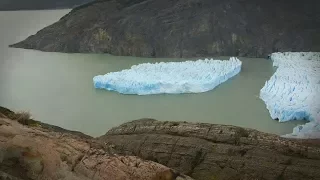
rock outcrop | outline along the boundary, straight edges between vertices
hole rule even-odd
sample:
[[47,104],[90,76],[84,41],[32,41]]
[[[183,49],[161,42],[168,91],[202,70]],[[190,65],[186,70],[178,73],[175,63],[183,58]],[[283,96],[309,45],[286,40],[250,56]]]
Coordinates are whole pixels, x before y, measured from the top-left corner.
[[[134,156],[122,156],[116,155],[114,150],[109,146],[94,139],[88,136],[82,136],[78,133],[70,131],[52,128],[44,128],[38,123],[28,118],[26,114],[17,114],[7,109],[0,107],[0,179],[13,180],[59,180],[154,180],[193,180],[190,178],[180,174],[173,170],[157,163],[150,161],[143,160]],[[33,122],[26,125],[20,123]],[[12,119],[7,117],[14,117]]]
[[98,139],[113,146],[114,150],[121,155],[131,155],[138,156],[144,159],[153,161],[177,170],[196,179],[203,180],[251,180],[255,179],[276,180],[295,180],[320,179],[320,141],[316,140],[293,140],[281,138],[279,136],[260,132],[255,130],[242,128],[233,126],[206,124],[179,122],[163,122],[149,119],[145,119],[127,123],[112,129],[103,136]]
[[217,56],[225,55],[230,56],[265,57],[272,52],[279,51],[320,51],[320,10],[320,1],[312,0],[303,1],[293,0],[289,2],[285,0],[271,1],[255,0],[126,0],[97,0],[92,3],[84,5],[74,9],[68,14],[52,25],[45,28],[21,42],[10,46],[12,47],[62,52],[81,53],[91,52],[96,53],[109,53],[115,55],[150,57],[194,57]]

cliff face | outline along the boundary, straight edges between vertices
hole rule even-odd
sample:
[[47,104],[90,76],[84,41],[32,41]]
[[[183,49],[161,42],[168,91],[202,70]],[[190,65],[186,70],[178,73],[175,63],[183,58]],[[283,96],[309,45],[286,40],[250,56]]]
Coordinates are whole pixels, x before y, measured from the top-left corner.
[[4,11],[21,10],[34,10],[51,9],[70,8],[74,8],[75,6],[83,4],[92,1],[90,0],[27,0],[29,1],[21,0],[1,0],[0,3],[0,11]]
[[319,1],[311,0],[303,1],[293,0],[289,2],[285,0],[274,1],[254,0],[133,0],[96,0],[95,2],[76,8],[56,23],[43,29],[36,34],[19,43],[12,45],[14,47],[40,50],[44,51],[109,53],[115,55],[154,57],[183,57],[216,56],[224,55],[233,56],[265,57],[270,53],[276,51],[320,51],[320,20]]

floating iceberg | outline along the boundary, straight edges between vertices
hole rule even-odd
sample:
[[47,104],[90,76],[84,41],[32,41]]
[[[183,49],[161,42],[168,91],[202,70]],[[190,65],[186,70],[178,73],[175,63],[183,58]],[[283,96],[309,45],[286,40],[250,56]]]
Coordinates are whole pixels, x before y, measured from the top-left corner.
[[285,136],[286,137],[309,138],[320,138],[320,53],[304,52],[297,52],[293,53],[288,52],[284,53],[273,53],[270,57],[273,62],[273,65],[279,67],[270,79],[260,91],[260,98],[265,102],[270,114],[273,119],[277,119],[281,122],[293,120],[306,120],[311,121],[304,125],[294,128],[293,133]]
[[113,72],[103,75],[98,75],[93,78],[94,86],[95,88],[104,89],[112,91],[116,91],[123,94],[135,94],[142,95],[168,93],[174,94],[185,93],[196,93],[205,92],[213,89],[220,84],[226,81],[240,72],[242,62],[238,59],[233,57],[228,60],[217,60],[209,59],[193,61],[177,62],[162,62],[153,64],[147,63],[132,66],[131,69],[128,69],[117,72]]

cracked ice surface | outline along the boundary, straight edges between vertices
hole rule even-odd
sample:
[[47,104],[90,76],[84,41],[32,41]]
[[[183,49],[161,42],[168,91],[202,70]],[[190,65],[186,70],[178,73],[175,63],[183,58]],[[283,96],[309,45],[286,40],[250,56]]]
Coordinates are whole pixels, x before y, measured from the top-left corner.
[[281,122],[293,120],[300,120],[304,119],[310,121],[310,122],[304,125],[294,128],[293,133],[285,136],[285,137],[308,138],[320,138],[320,53],[310,52],[287,52],[285,53],[273,53],[270,58],[273,61],[273,65],[278,67],[278,68],[271,78],[266,82],[264,87],[260,90],[260,97],[265,103],[270,114],[273,119],[277,119]]
[[229,60],[217,60],[209,59],[193,61],[177,62],[162,62],[153,64],[147,63],[132,66],[131,69],[127,69],[117,72],[113,72],[103,75],[94,76],[93,80],[95,88],[104,89],[112,91],[116,91],[123,94],[134,94],[143,95],[167,93],[169,94],[190,93],[196,93],[205,92],[213,89],[220,84],[226,81],[240,72],[242,63],[238,58],[231,57]]

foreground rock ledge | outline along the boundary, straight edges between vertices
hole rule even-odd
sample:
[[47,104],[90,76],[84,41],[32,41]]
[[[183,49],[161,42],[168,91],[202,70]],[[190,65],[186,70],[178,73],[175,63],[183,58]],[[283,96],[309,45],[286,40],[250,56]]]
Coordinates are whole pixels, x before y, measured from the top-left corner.
[[319,141],[305,140],[295,140],[283,139],[278,136],[257,131],[233,126],[206,124],[179,122],[163,122],[149,119],[145,119],[127,123],[112,129],[105,135],[97,138],[112,146],[120,155],[132,155],[156,162],[177,170],[196,179],[203,180],[223,180],[227,179],[232,180],[243,179],[292,180],[320,179],[320,150]]
[[41,123],[28,119],[26,114],[16,114],[4,108],[0,108],[0,179],[11,180],[29,180],[33,179],[38,180],[130,180],[193,180],[186,176],[182,175],[164,166],[154,162],[143,160],[134,156],[120,156],[115,154],[112,149],[88,136],[84,136],[74,132],[52,127],[45,125],[45,128],[41,127]]
[[197,180],[250,180],[254,179],[279,180],[297,180],[320,179],[320,144],[318,140],[295,140],[283,139],[278,136],[233,126],[194,123],[180,122],[165,122],[147,119],[133,121],[112,129],[103,136],[96,139],[78,132],[70,131],[54,126],[35,121],[29,118],[28,114],[22,113],[15,113],[5,108],[0,107],[0,179],[18,180],[22,179],[51,180],[59,179],[64,180],[87,180],[91,179],[100,180],[106,179],[115,180],[192,180],[186,174]]

